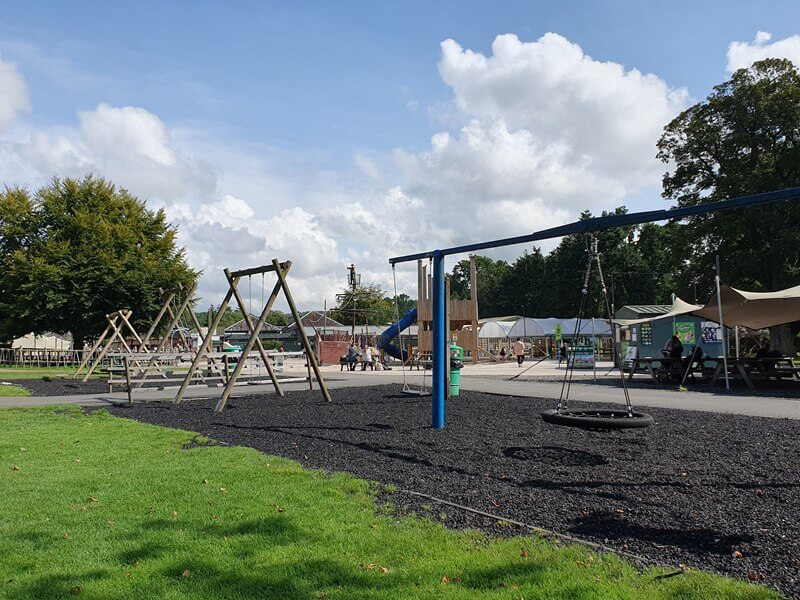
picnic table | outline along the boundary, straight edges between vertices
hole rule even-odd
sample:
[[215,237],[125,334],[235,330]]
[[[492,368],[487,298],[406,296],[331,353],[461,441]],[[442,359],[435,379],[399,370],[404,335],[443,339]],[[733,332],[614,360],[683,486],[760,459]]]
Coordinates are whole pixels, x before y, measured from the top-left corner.
[[[791,357],[781,357],[777,358],[731,358],[727,359],[728,367],[728,377],[743,381],[749,389],[755,391],[756,387],[753,380],[769,380],[773,378],[777,381],[781,381],[786,378],[800,381],[800,367],[794,365]],[[704,362],[709,362],[714,364],[709,380],[709,386],[713,386],[720,377],[724,378],[724,361],[722,357],[705,359]]]
[[682,359],[669,357],[638,357],[631,360],[631,366],[627,377],[628,381],[632,380],[635,373],[640,372],[648,373],[656,383],[663,383],[672,374],[677,374],[682,377]]

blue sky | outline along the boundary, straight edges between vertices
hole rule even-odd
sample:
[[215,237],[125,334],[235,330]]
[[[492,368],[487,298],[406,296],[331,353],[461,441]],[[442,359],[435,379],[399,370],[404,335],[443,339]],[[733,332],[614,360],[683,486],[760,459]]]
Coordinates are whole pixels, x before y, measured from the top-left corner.
[[[337,2],[274,3],[258,2],[31,2],[0,5],[0,60],[13,67],[24,83],[28,101],[14,106],[14,118],[0,125],[0,158],[6,157],[3,183],[35,186],[55,173],[73,175],[86,170],[117,179],[156,206],[164,206],[185,235],[192,260],[211,274],[228,260],[243,264],[295,248],[336,257],[299,270],[305,303],[335,292],[336,280],[325,274],[355,260],[386,286],[385,257],[392,252],[527,230],[574,218],[582,207],[598,210],[625,203],[636,208],[659,207],[658,166],[625,163],[655,150],[655,136],[666,121],[729,76],[729,43],[744,42],[744,56],[756,56],[763,46],[793,56],[800,15],[798,2]],[[605,63],[621,63],[620,90],[608,83],[597,88],[610,109],[609,122],[619,129],[627,110],[651,132],[646,140],[608,139],[620,156],[600,173],[605,156],[593,131],[599,101],[560,114],[554,107],[592,94],[595,80],[618,77],[604,68]],[[519,78],[540,77],[519,93],[530,95],[531,115],[508,100],[518,82],[512,80],[493,87],[520,51],[526,56]],[[549,81],[573,46],[593,61],[585,76]],[[518,41],[505,39],[511,62],[490,65],[488,75],[469,60],[470,52],[490,59],[497,35],[514,34]],[[638,85],[654,98],[643,105],[613,107],[636,92]],[[200,222],[220,227],[218,241],[192,235]],[[279,223],[288,222],[289,236],[304,228],[310,235],[282,242]],[[451,215],[461,201],[474,211],[454,226]],[[486,221],[504,210],[522,213],[490,227]],[[657,82],[631,83],[631,69],[655,76]],[[395,220],[398,234],[381,227],[374,214]],[[547,165],[528,173],[524,162],[543,158]],[[445,60],[441,43],[449,38],[458,44]],[[526,196],[524,188],[545,178],[548,184]],[[220,290],[209,276],[204,291],[210,298]],[[561,37],[540,46],[536,44],[549,31]],[[575,130],[559,136],[558,117]],[[758,31],[772,34],[759,45],[752,42]],[[116,155],[121,146],[133,148],[131,156]],[[648,117],[648,102],[660,105]],[[260,236],[253,224],[272,233]]]

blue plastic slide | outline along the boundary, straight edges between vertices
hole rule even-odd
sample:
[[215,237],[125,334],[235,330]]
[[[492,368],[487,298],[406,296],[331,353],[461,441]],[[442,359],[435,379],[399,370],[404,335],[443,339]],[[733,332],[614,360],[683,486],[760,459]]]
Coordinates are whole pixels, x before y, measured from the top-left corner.
[[377,347],[393,357],[404,362],[407,358],[407,352],[399,348],[391,343],[393,339],[399,335],[399,333],[407,328],[416,321],[417,315],[417,309],[413,308],[404,315],[398,322],[394,323],[379,336],[377,343]]

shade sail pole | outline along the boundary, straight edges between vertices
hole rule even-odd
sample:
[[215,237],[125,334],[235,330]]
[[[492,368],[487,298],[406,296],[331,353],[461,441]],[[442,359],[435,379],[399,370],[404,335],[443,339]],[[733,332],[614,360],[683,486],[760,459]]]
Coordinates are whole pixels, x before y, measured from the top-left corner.
[[728,369],[726,336],[725,335],[723,319],[720,284],[720,260],[719,255],[716,255],[716,270],[715,281],[718,309],[720,330],[722,345],[726,390],[730,390],[729,374]]

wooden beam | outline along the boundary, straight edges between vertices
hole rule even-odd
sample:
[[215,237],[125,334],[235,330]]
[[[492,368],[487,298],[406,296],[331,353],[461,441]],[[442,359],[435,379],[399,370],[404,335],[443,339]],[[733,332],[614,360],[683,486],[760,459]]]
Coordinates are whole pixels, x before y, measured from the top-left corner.
[[182,400],[193,376],[211,344],[213,335],[220,323],[233,294],[233,290],[238,283],[238,279],[234,279],[232,284],[229,284],[229,288],[207,333],[203,340],[181,385],[173,401],[175,404],[179,404]]
[[[275,258],[273,264],[282,287],[287,301],[301,337],[302,344],[306,352],[307,358],[310,361],[324,397],[327,402],[332,402],[331,398],[312,348],[303,328],[301,319],[286,281],[284,272]],[[287,261],[290,266],[292,261]]]
[[[271,265],[267,265],[231,272],[229,272],[231,277],[237,278],[275,271],[277,267],[273,264]],[[285,270],[291,261],[288,261],[283,263],[279,263],[280,268]]]
[[[260,355],[278,395],[283,398],[285,395],[271,365],[267,354],[260,339],[260,329],[259,336],[256,336],[255,343]],[[252,336],[254,328],[248,311],[243,299],[239,293],[238,288],[234,285],[233,293],[241,312],[244,316],[244,320]],[[277,283],[270,297],[273,304],[279,290],[279,287]],[[223,270],[230,283],[232,280],[232,276],[227,268]],[[291,265],[290,261],[285,268],[289,269]],[[269,301],[268,304],[271,310],[271,304]],[[271,297],[275,294],[275,298]]]
[[[246,362],[248,356],[254,345],[258,344],[260,352],[277,392],[283,397],[283,391],[277,380],[264,350],[260,342],[260,334],[263,327],[281,288],[280,279],[275,285],[254,327],[250,319],[249,314],[245,313],[251,333],[244,347],[236,365],[215,408],[215,412],[222,412],[231,394],[237,380]],[[234,294],[243,307],[243,302],[235,290]],[[292,264],[288,263],[287,270]]]

